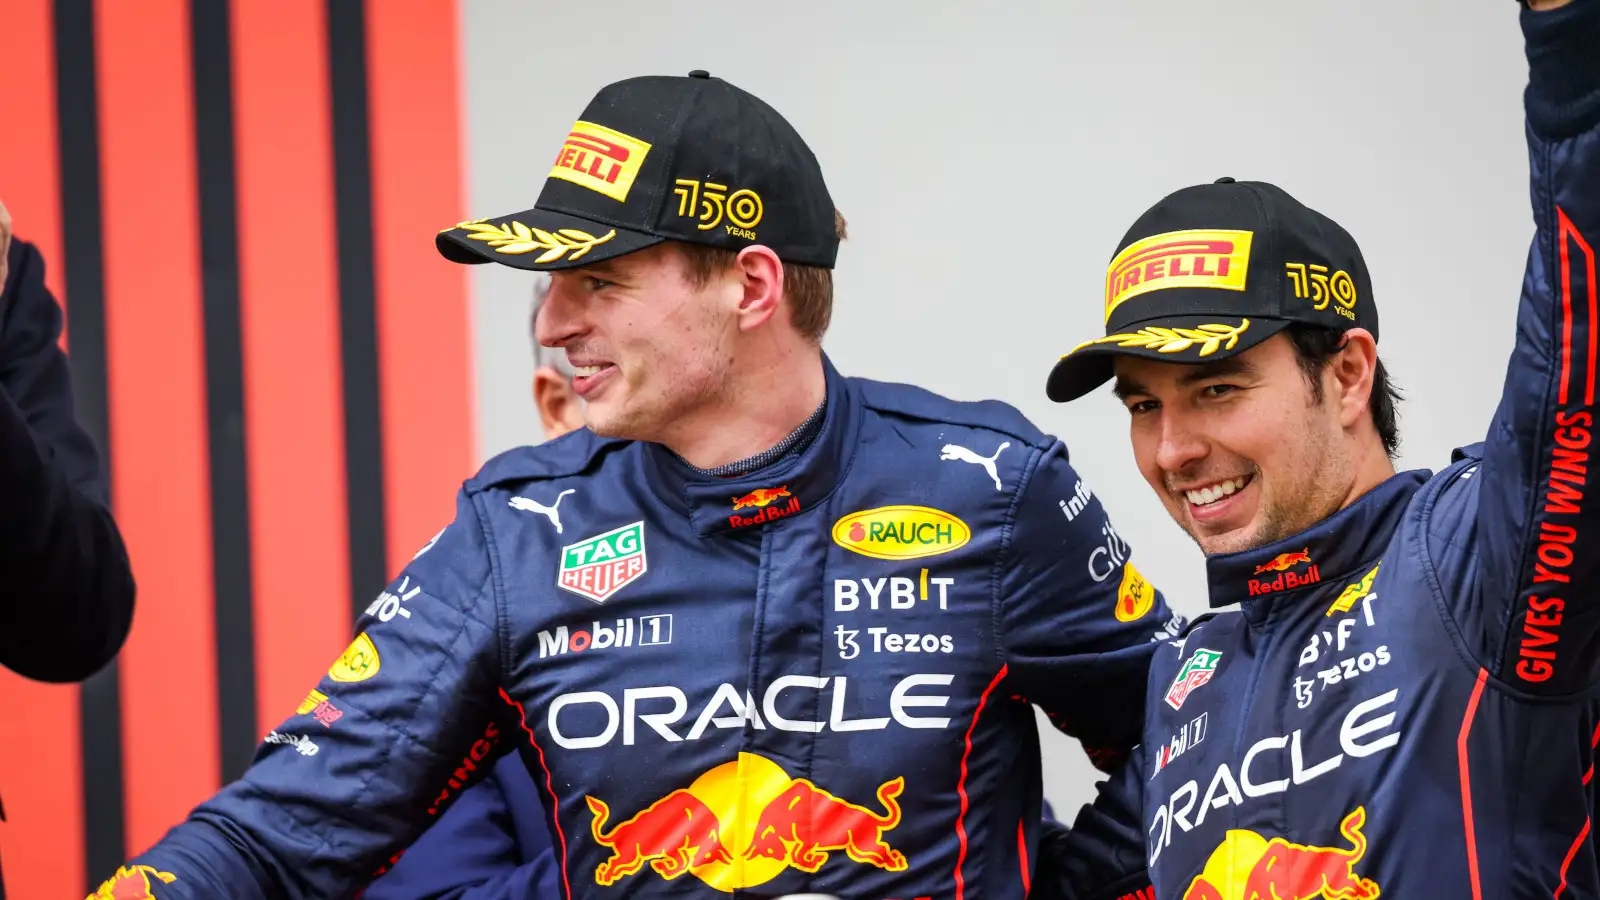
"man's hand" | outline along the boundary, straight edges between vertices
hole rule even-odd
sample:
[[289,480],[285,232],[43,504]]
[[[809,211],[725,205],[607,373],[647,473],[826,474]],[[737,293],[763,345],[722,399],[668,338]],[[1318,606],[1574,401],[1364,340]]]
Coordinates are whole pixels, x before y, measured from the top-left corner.
[[1572,0],[1526,0],[1527,7],[1535,11],[1543,11],[1558,8],[1572,2]]
[[0,201],[0,292],[3,292],[5,283],[8,273],[8,254],[12,231],[12,225],[10,215],[3,203]]

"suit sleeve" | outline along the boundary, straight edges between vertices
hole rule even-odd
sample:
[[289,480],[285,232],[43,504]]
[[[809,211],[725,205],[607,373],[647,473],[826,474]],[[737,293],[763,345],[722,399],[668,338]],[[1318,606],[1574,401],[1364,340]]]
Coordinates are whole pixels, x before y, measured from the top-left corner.
[[1147,870],[1141,824],[1143,774],[1146,764],[1142,747],[1137,747],[1126,765],[1101,784],[1096,799],[1081,809],[1070,829],[1057,822],[1044,821],[1035,876],[1029,897],[1035,900],[1146,900],[1154,895]]
[[533,848],[520,847],[507,791],[503,788],[500,771],[524,764],[513,754],[502,759],[489,779],[470,789],[415,842],[389,872],[372,883],[362,895],[364,900],[555,900],[554,880],[554,854],[548,842]]
[[388,866],[460,794],[491,771],[495,760],[510,744],[498,723],[500,670],[495,579],[487,536],[472,495],[462,492],[454,521],[415,557],[357,622],[358,634],[293,714],[267,736],[244,776],[192,811],[188,819],[112,877],[104,896],[145,896],[136,884],[120,894],[117,880],[144,877],[158,900],[225,897],[241,900],[300,900],[350,896]]
[[88,678],[117,654],[131,627],[135,587],[122,537],[109,508],[105,475],[97,448],[75,419],[73,391],[66,358],[58,346],[62,325],[61,309],[44,284],[44,262],[34,247],[16,240],[11,244],[9,283],[0,287],[0,434],[0,554],[0,584],[6,585],[0,603],[0,663],[26,677],[49,682],[72,682]]
[[1069,464],[1065,447],[1058,441],[1038,455],[1019,492],[1012,525],[999,563],[1002,569],[998,633],[1008,677],[1015,690],[1040,707],[1057,728],[1081,740],[1095,766],[1113,772],[1138,740],[1142,727],[1147,670],[1159,639],[1173,636],[1180,626],[1163,597],[1129,562],[1133,549],[1117,532],[1095,496]]
[[1479,632],[1488,635],[1487,666],[1500,678],[1532,693],[1562,694],[1583,689],[1600,679],[1600,501],[1590,490],[1595,484],[1597,360],[1600,314],[1597,310],[1596,252],[1600,247],[1600,0],[1579,0],[1556,11],[1521,13],[1530,73],[1525,97],[1534,235],[1523,279],[1514,343],[1500,402],[1485,439],[1478,479],[1475,536],[1480,563],[1476,583],[1445,591],[1460,618],[1480,622]]

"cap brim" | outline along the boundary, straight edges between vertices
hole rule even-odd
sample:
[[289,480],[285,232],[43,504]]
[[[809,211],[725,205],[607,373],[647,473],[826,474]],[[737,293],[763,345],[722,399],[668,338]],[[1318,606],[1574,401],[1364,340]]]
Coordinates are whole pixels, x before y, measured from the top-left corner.
[[521,269],[547,271],[573,268],[632,253],[662,242],[663,238],[593,221],[574,215],[535,208],[499,217],[461,223],[436,235],[436,247],[446,259],[463,264],[499,263]]
[[1113,378],[1114,355],[1129,355],[1178,364],[1202,364],[1237,355],[1263,342],[1291,324],[1288,320],[1253,318],[1243,318],[1234,323],[1215,315],[1167,317],[1132,323],[1116,334],[1084,343],[1060,358],[1049,375],[1046,390],[1049,400],[1067,402],[1083,396]]

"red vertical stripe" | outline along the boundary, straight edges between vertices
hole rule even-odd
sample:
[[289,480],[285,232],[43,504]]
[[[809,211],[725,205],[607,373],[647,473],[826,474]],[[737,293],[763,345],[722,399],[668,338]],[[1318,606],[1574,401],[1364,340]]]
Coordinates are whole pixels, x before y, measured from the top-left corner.
[[[4,861],[5,887],[11,897],[39,897],[85,892],[78,687],[37,684],[0,668],[0,790],[8,820],[0,829],[0,855]],[[0,130],[14,139],[0,139],[0,195],[12,215],[17,237],[34,243],[46,259],[47,287],[64,303],[54,45],[51,0],[5,0],[0,3],[0,58],[5,64],[4,89],[0,91]]]
[[572,891],[568,875],[568,862],[567,847],[560,819],[560,800],[554,790],[553,780],[542,750],[526,720],[526,712],[522,704],[512,699],[506,690],[502,687],[499,692],[504,700],[518,711],[520,725],[528,736],[530,744],[536,751],[546,780],[546,790],[551,799],[551,808],[546,811],[554,826],[561,850],[561,860],[560,865],[565,896],[571,900]]
[[1025,897],[1031,890],[1031,880],[1028,851],[1027,851],[1025,822],[1019,818],[1018,827],[1018,844],[1022,881]]
[[[1570,366],[1570,340],[1572,326],[1571,309],[1571,264],[1568,251],[1569,240],[1577,245],[1584,255],[1587,296],[1587,310],[1586,329],[1588,334],[1585,405],[1593,405],[1594,401],[1598,339],[1600,334],[1596,327],[1600,324],[1600,313],[1597,309],[1596,265],[1594,251],[1564,212],[1558,208],[1558,241],[1560,249],[1564,326],[1564,366]],[[1562,385],[1561,400],[1566,401],[1566,376],[1564,372]]]
[[271,3],[236,0],[231,4],[241,309],[253,584],[257,719],[263,735],[290,714],[349,640],[350,615],[342,395],[325,1],[287,0]]
[[[1559,871],[1560,881],[1556,890],[1553,895],[1554,900],[1558,900],[1567,887],[1569,869],[1579,850],[1587,838],[1591,829],[1592,823],[1587,816],[1583,825],[1565,857]],[[1600,726],[1597,726],[1591,741],[1591,757],[1595,748],[1600,746]],[[1582,784],[1587,786],[1593,777],[1594,766],[1591,758],[1591,763],[1582,780]]]
[[219,786],[207,433],[188,3],[183,0],[150,0],[139,3],[100,3],[95,6],[101,141],[107,364],[114,502],[140,588],[135,625],[121,657],[126,833],[130,853],[145,849]]
[[374,256],[390,569],[405,561],[452,517],[455,492],[473,466],[469,318],[465,268],[446,262],[433,248],[433,235],[465,217],[462,210],[458,89],[457,6],[448,0],[370,0],[366,3],[373,200],[373,222],[339,222],[339,228],[374,228]]
[[1486,683],[1487,670],[1480,668],[1475,686],[1464,715],[1457,742],[1459,776],[1467,856],[1473,900],[1482,900],[1482,893],[1475,836],[1475,828],[1472,805],[1472,791],[1468,753],[1468,739],[1475,713]]
[[1558,393],[1558,402],[1563,405],[1567,404],[1571,365],[1571,338],[1572,326],[1571,303],[1571,273],[1568,248],[1567,234],[1570,224],[1564,212],[1557,208],[1558,232],[1557,239],[1561,271],[1562,327],[1560,377]]
[[958,782],[959,810],[956,826],[959,850],[954,876],[956,900],[963,900],[965,883],[963,870],[968,847],[968,839],[965,823],[965,816],[969,807],[969,799],[966,788],[969,760],[972,750],[972,737],[989,696],[1005,677],[1008,671],[1008,666],[1003,665],[981,695],[966,733],[964,750],[960,763],[960,774]]

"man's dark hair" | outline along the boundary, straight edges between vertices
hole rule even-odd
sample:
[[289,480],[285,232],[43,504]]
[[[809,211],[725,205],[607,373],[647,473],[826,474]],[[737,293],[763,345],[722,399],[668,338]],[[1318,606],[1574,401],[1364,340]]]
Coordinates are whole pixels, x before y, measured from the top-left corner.
[[[1321,375],[1329,360],[1343,348],[1345,343],[1343,331],[1321,326],[1296,323],[1290,325],[1285,331],[1294,346],[1298,362],[1309,385],[1315,402],[1320,403],[1324,396]],[[1403,397],[1379,357],[1376,364],[1369,404],[1374,424],[1387,453],[1392,460],[1399,446],[1397,405]]]

